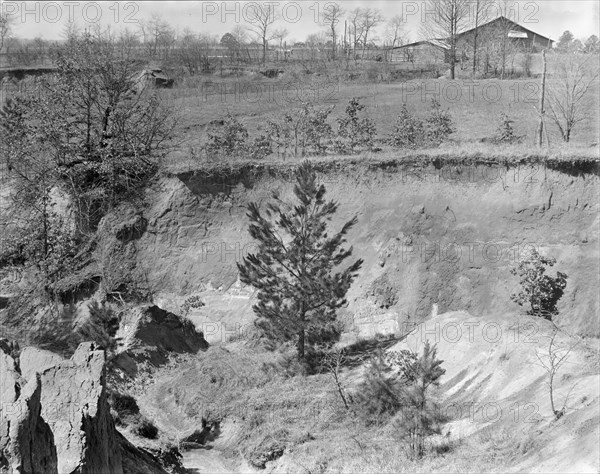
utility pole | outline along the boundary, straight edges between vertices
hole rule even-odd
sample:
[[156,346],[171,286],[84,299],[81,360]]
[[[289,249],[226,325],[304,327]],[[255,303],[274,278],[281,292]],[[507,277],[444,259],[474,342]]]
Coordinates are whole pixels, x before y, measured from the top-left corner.
[[543,64],[542,82],[541,89],[541,94],[539,110],[540,116],[540,122],[538,132],[538,147],[542,148],[543,141],[543,137],[545,124],[544,120],[545,112],[545,99],[546,77],[547,69],[546,54],[545,50],[542,52]]

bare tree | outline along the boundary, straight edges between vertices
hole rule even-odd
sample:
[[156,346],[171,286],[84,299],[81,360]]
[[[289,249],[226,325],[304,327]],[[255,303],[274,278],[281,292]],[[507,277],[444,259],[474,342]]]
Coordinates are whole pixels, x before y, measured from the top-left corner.
[[385,35],[386,41],[388,42],[389,46],[393,48],[398,45],[401,45],[404,39],[402,32],[404,25],[404,20],[400,15],[396,15],[388,21],[386,30]]
[[268,46],[268,41],[273,38],[270,31],[272,26],[279,18],[279,17],[273,5],[267,4],[251,3],[247,10],[247,20],[250,25],[249,27],[262,42],[262,50],[263,48],[262,59],[263,63],[266,63],[266,58]]
[[349,20],[350,26],[350,35],[352,38],[352,45],[353,55],[356,55],[356,50],[359,44],[361,43],[363,35],[363,27],[361,19],[362,17],[362,8],[356,8],[350,12]]
[[330,2],[326,4],[324,11],[323,22],[328,26],[329,30],[329,35],[332,40],[332,58],[334,61],[336,57],[337,45],[337,26],[344,12],[342,8],[339,4]]
[[236,41],[237,41],[238,45],[244,45],[248,40],[248,32],[246,28],[244,26],[240,25],[235,25],[232,30],[231,34]]
[[470,0],[427,0],[426,4],[427,14],[426,21],[423,27],[424,33],[430,40],[443,40],[448,42],[448,58],[450,66],[451,79],[455,79],[455,69],[457,61],[457,43],[459,33],[463,30],[467,23],[469,16],[469,12]]
[[378,9],[367,8],[362,10],[362,12],[360,20],[362,28],[363,34],[363,47],[362,56],[364,57],[365,50],[368,45],[368,41],[369,35],[377,26],[383,22],[384,18],[382,12]]
[[558,127],[564,142],[570,142],[573,130],[577,123],[584,121],[588,117],[583,109],[584,101],[592,85],[599,75],[599,70],[588,57],[571,55],[558,65],[554,76],[554,80],[549,83],[547,89],[548,106],[551,118]]
[[166,59],[168,56],[168,52],[175,42],[175,32],[171,26],[166,21],[162,19],[161,15],[154,13],[149,20],[139,20],[138,25],[142,36],[142,40],[146,47],[149,55],[153,57],[161,56]]
[[[492,26],[486,27],[485,32],[478,32],[478,51],[483,50],[485,54],[485,63],[484,70],[486,74],[491,66],[496,74],[500,73],[500,78],[504,79],[506,75],[506,69],[509,62],[513,64],[519,48],[518,44],[509,37],[510,32],[514,27],[513,23],[516,19],[512,0],[495,0],[493,11],[500,14]],[[482,10],[484,18],[491,4],[482,5]]]
[[181,64],[186,68],[190,75],[195,75],[201,69],[207,69],[208,67],[206,56],[206,49],[204,45],[197,35],[192,32],[190,28],[185,28],[182,35],[179,39],[179,43],[177,51],[177,56]]
[[341,378],[341,368],[346,362],[346,356],[343,349],[333,349],[326,353],[322,363],[325,370],[331,374],[341,399],[346,409],[349,410],[350,408]]
[[[279,44],[279,47],[278,58],[281,53],[283,49],[283,44],[285,40],[288,36],[289,35],[289,31],[287,29],[283,28],[284,29],[278,29],[273,32],[272,37],[274,40],[278,40]],[[284,51],[284,60],[286,56]]]
[[478,48],[479,30],[479,26],[489,20],[489,8],[494,0],[475,0],[475,3],[473,5],[473,14],[475,21],[474,25],[473,42],[473,74],[475,74],[477,70],[478,56]]
[[65,40],[69,40],[75,38],[81,34],[81,30],[78,24],[74,21],[67,21],[64,26],[61,35]]
[[577,342],[568,347],[561,347],[556,344],[556,336],[558,331],[556,328],[551,335],[547,353],[540,354],[536,351],[537,365],[541,366],[548,374],[548,379],[547,383],[549,391],[550,404],[552,413],[556,420],[560,419],[565,413],[570,394],[574,387],[571,387],[560,409],[557,409],[555,402],[555,379],[558,372],[567,360],[572,351],[577,344]]

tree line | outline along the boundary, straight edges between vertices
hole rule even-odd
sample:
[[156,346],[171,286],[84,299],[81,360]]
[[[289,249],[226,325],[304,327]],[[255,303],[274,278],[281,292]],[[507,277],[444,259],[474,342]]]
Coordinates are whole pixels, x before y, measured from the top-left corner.
[[[315,13],[321,30],[309,33],[304,40],[291,40],[289,31],[284,27],[281,15],[272,5],[257,2],[245,9],[245,22],[220,35],[200,33],[186,27],[181,33],[157,13],[139,21],[136,28],[119,33],[122,38],[135,46],[138,55],[146,59],[181,63],[191,75],[206,69],[211,56],[223,56],[236,61],[248,61],[287,60],[292,48],[323,52],[328,59],[373,59],[364,52],[374,49],[387,49],[407,44],[406,19],[398,14],[387,20],[382,10],[369,6],[346,11],[341,3],[327,2]],[[493,28],[479,29],[482,25],[499,16],[513,20],[514,12],[508,0],[428,0],[422,6],[428,13],[418,36],[428,40],[444,39],[448,48],[446,61],[450,64],[452,78],[455,67],[467,52],[474,72],[479,68],[489,69],[490,61],[500,63],[502,70],[515,52],[516,43],[507,37],[513,23],[499,22]],[[13,63],[30,64],[42,61],[50,55],[51,43],[38,37],[29,42],[12,37],[11,18],[0,12],[0,51],[9,54]],[[575,39],[571,31],[565,31],[558,42],[556,51],[566,53],[599,53],[598,37],[594,35],[585,40]],[[65,24],[62,35],[65,40],[81,32],[81,28],[74,22]],[[472,37],[461,43],[460,34],[472,28]],[[381,54],[382,59],[389,58],[387,54]]]

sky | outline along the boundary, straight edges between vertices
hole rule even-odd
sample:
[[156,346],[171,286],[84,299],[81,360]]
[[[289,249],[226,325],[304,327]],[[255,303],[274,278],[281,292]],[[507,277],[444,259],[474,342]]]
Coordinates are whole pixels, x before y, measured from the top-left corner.
[[[117,31],[126,28],[133,31],[139,31],[139,24],[156,14],[181,33],[187,28],[194,32],[221,36],[237,25],[247,25],[249,1],[106,1],[41,1],[37,2],[0,0],[0,9],[12,19],[12,31],[14,36],[31,39],[37,37],[52,40],[61,39],[65,25],[71,19],[81,28],[97,23]],[[514,19],[527,28],[555,40],[567,29],[583,41],[593,34],[600,36],[600,0],[537,0],[510,0]],[[270,6],[282,17],[273,27],[289,31],[288,42],[303,41],[310,34],[326,30],[318,21],[328,0],[309,1],[272,1]],[[365,6],[380,9],[386,21],[397,15],[403,16],[404,39],[414,41],[422,39],[423,16],[427,15],[424,1],[378,0],[365,1],[349,0],[337,0],[346,11]],[[374,36],[381,39],[386,35],[384,23],[375,31]],[[496,17],[497,5],[490,7],[490,15]]]

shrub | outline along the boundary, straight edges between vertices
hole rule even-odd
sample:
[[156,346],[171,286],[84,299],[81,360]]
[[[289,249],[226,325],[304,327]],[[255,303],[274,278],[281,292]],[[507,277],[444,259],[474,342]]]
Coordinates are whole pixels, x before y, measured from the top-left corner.
[[521,292],[511,294],[511,299],[521,306],[530,305],[527,314],[545,318],[550,321],[554,315],[558,314],[557,304],[560,298],[563,296],[566,285],[567,275],[558,271],[556,277],[552,277],[546,274],[547,267],[551,267],[556,263],[556,259],[541,256],[534,247],[519,261],[518,265],[511,269],[511,274],[520,277]]
[[335,140],[335,147],[337,152],[342,153],[354,153],[365,149],[372,151],[376,134],[376,129],[373,121],[361,113],[365,110],[365,106],[360,103],[358,98],[352,98],[349,102],[345,111],[345,115],[337,119],[338,125],[337,136]]
[[248,154],[250,158],[257,160],[261,160],[273,153],[272,145],[272,141],[267,135],[261,135],[255,138],[251,145],[249,147]]
[[500,121],[498,126],[496,135],[494,139],[495,143],[515,143],[519,138],[515,135],[514,130],[512,125],[514,122],[509,118],[507,114],[502,113],[500,117]]
[[228,113],[227,118],[225,121],[223,130],[219,133],[209,133],[209,140],[206,146],[207,153],[229,156],[238,156],[247,151],[247,146],[246,142],[248,138],[248,132],[245,126],[235,117]]
[[423,122],[415,117],[408,109],[404,103],[396,122],[395,128],[389,139],[390,146],[391,145],[398,148],[417,148],[424,145],[425,139],[425,128]]
[[415,117],[404,103],[396,122],[395,128],[389,138],[390,145],[400,148],[417,148],[427,146],[438,146],[447,140],[449,136],[455,131],[451,115],[448,110],[444,110],[436,99],[432,99],[429,115],[424,122]]
[[443,110],[438,100],[434,98],[432,100],[429,117],[426,119],[427,131],[426,133],[429,144],[434,146],[438,146],[442,143],[447,140],[449,136],[455,131],[452,118],[448,110]]
[[206,305],[205,304],[198,295],[193,295],[188,297],[187,297],[181,307],[181,313],[186,317],[191,309],[198,309]]
[[134,432],[140,436],[149,439],[156,439],[158,436],[158,428],[149,420],[145,417],[141,416],[134,429]]
[[105,305],[101,305],[95,299],[88,304],[89,318],[82,323],[75,331],[75,339],[80,342],[92,340],[98,344],[107,351],[107,354],[111,354],[117,347],[117,341],[115,335],[119,327],[119,318],[111,308]]
[[366,425],[381,424],[388,421],[401,409],[403,401],[401,396],[400,387],[400,382],[396,372],[386,363],[383,352],[380,349],[371,359],[367,371],[366,378],[360,385],[357,393],[352,396],[352,402],[356,407],[359,415]]
[[327,120],[333,108],[316,108],[306,101],[294,114],[285,114],[281,122],[268,121],[269,137],[277,145],[278,155],[297,157],[311,155],[319,156],[325,154],[327,150],[327,141],[332,137],[332,130]]
[[408,448],[412,455],[420,458],[424,453],[424,442],[426,437],[441,431],[441,423],[446,421],[430,395],[430,387],[439,384],[439,378],[446,372],[441,367],[442,361],[436,358],[436,349],[426,342],[421,356],[406,350],[385,354],[380,350],[372,359],[366,377],[359,387],[359,392],[351,398],[361,417],[367,425],[385,423],[391,420],[397,436],[408,443]]
[[139,407],[134,397],[128,394],[124,394],[119,392],[114,392],[114,391],[109,394],[109,403],[111,406],[117,413],[121,419],[139,414]]

